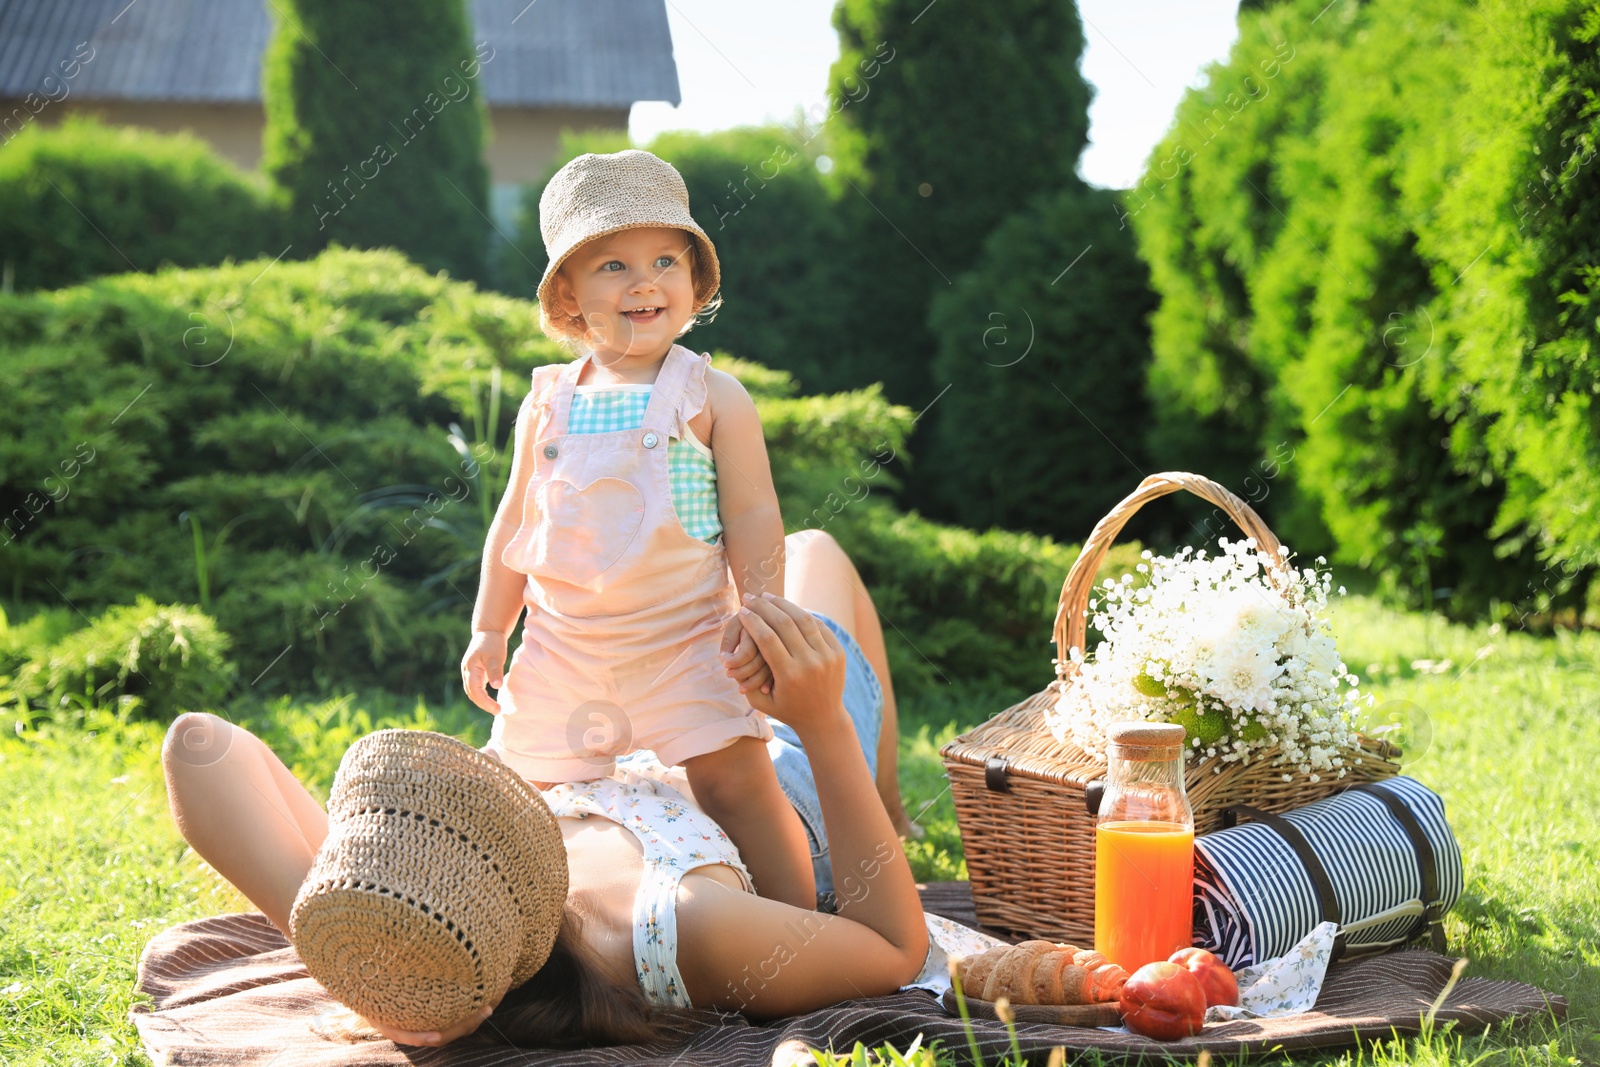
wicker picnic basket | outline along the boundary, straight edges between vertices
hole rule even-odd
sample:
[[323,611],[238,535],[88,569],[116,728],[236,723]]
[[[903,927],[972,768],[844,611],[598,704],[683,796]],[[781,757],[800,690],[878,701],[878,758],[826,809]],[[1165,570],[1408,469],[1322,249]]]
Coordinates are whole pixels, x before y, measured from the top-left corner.
[[[1192,473],[1166,472],[1149,476],[1097,524],[1065,580],[1054,624],[1058,676],[1049,686],[940,748],[950,782],[978,920],[983,926],[1021,936],[1091,945],[1094,931],[1095,840],[1090,801],[1095,801],[1107,767],[1100,758],[1054,736],[1044,718],[1075,671],[1067,650],[1084,646],[1087,606],[1099,565],[1122,526],[1145,502],[1184,489],[1214,504],[1275,559],[1280,543],[1248,504],[1216,482]],[[1222,764],[1214,758],[1188,763],[1185,777],[1198,835],[1222,829],[1222,809],[1240,803],[1274,813],[1303,805],[1361,782],[1388,779],[1399,772],[1397,746],[1362,736],[1348,757],[1345,777],[1312,783],[1299,776],[1287,783],[1266,753],[1245,764]]]

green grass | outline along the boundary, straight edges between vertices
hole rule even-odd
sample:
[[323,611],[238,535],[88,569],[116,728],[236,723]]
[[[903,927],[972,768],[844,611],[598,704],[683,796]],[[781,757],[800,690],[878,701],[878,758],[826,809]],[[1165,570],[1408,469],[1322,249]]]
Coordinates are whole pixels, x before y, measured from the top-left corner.
[[[1600,795],[1594,783],[1600,744],[1600,634],[1534,637],[1443,624],[1352,597],[1334,620],[1347,659],[1387,709],[1402,708],[1415,760],[1407,770],[1442,795],[1464,854],[1467,890],[1447,922],[1452,949],[1470,957],[1468,974],[1535,983],[1569,998],[1570,1018],[1561,1028],[1539,1023],[1483,1035],[1450,1029],[1326,1057],[1297,1057],[1292,1063],[1391,1064],[1600,1062]],[[137,959],[148,937],[173,923],[250,906],[188,851],[170,823],[158,761],[162,725],[120,719],[113,709],[71,710],[49,718],[0,707],[0,1064],[147,1064],[128,1016]],[[249,721],[321,799],[344,749],[356,736],[381,725],[423,725],[482,743],[490,720],[472,708],[404,706],[390,698],[353,697],[262,708]],[[902,711],[902,782],[908,810],[928,831],[909,851],[919,879],[965,876],[953,811],[938,754],[939,744],[1017,699],[945,692],[909,699]],[[1041,684],[1049,675],[1048,655],[1041,660]],[[875,1051],[881,1062],[893,1062],[886,1047]]]

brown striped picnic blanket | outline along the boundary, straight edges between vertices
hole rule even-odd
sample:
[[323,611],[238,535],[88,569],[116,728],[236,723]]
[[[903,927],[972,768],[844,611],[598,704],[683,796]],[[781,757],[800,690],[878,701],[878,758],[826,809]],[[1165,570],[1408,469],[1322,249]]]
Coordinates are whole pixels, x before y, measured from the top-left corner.
[[[971,1049],[962,1021],[947,1014],[932,993],[917,988],[886,996],[847,1001],[806,1015],[757,1025],[742,1017],[709,1011],[692,1013],[665,1043],[556,1052],[495,1042],[489,1025],[441,1049],[401,1047],[387,1041],[344,1043],[322,1039],[307,1026],[309,1019],[335,1003],[305,970],[284,937],[261,914],[228,914],[179,924],[153,937],[140,958],[137,989],[154,1001],[130,1011],[151,1060],[158,1065],[198,1064],[241,1067],[524,1067],[528,1065],[691,1064],[711,1066],[810,1062],[807,1047],[848,1051],[858,1040],[870,1047],[888,1043],[902,1050],[920,1034],[924,1047],[937,1041],[963,1063]],[[1130,1057],[1192,1054],[1203,1048],[1230,1054],[1336,1046],[1419,1031],[1421,1019],[1449,978],[1453,960],[1429,952],[1407,951],[1331,966],[1315,1011],[1279,1019],[1211,1024],[1200,1037],[1164,1044],[1114,1031],[1039,1024],[1018,1025],[1019,1044],[1031,1062],[1043,1063],[1055,1045]],[[1547,1012],[1564,1019],[1567,1001],[1525,984],[1465,977],[1437,1012],[1437,1021],[1454,1020],[1468,1029]],[[933,883],[921,888],[925,909],[976,926],[966,883]],[[973,1020],[972,1033],[982,1055],[993,1063],[1010,1051],[1010,1038],[1000,1022]]]

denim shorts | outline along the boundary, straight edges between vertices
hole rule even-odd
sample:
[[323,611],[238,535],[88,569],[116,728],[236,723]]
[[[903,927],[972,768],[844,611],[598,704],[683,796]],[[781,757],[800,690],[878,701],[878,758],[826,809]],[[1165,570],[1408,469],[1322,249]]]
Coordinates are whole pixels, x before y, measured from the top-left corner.
[[[790,726],[768,716],[775,736],[767,743],[781,788],[794,806],[806,828],[813,866],[820,910],[832,911],[835,898],[832,870],[816,780],[809,760],[797,735]],[[883,693],[880,681],[856,639],[836,621],[818,612],[812,613],[835,634],[846,653],[846,670],[843,695],[843,704],[853,723],[871,775],[875,778],[877,770],[877,751],[882,724]]]

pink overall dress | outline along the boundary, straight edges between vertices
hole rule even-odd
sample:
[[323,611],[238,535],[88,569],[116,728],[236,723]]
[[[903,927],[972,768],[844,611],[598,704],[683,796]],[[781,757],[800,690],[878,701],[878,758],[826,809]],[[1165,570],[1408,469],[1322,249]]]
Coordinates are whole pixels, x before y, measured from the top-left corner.
[[709,360],[675,344],[663,360],[640,428],[610,432],[570,434],[567,421],[574,389],[589,358],[535,369],[528,417],[534,424],[531,471],[519,528],[502,553],[502,563],[528,575],[522,636],[498,696],[501,706],[487,747],[527,780],[555,783],[610,776],[616,756],[647,748],[667,767],[724,747],[743,735],[769,741],[774,733],[765,716],[750,707],[718,658],[722,628],[738,606],[722,538],[711,545],[685,532],[674,510],[669,479],[668,440],[689,433],[687,423],[706,403]]

